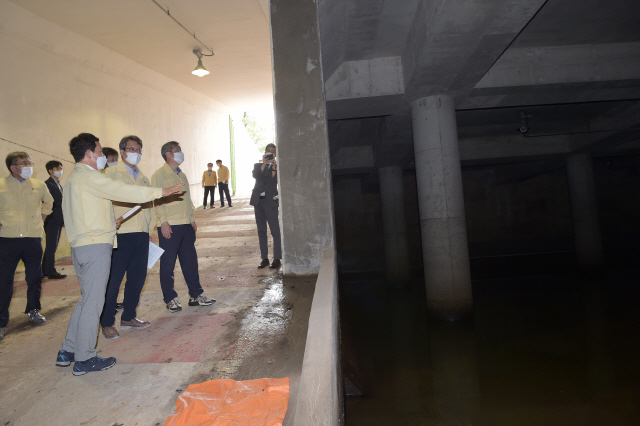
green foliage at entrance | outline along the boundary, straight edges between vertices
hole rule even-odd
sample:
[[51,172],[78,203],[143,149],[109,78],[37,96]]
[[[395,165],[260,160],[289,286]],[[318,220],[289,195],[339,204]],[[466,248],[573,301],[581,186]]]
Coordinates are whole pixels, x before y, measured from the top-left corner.
[[265,152],[266,145],[273,142],[267,135],[267,131],[263,125],[257,121],[255,117],[245,112],[242,119],[244,125],[253,141],[261,152]]

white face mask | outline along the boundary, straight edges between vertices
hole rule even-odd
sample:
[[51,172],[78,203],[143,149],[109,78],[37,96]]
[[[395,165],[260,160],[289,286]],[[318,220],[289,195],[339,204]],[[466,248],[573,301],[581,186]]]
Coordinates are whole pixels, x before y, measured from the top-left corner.
[[63,176],[63,171],[61,170],[59,171],[55,171],[53,172],[53,176],[59,179],[60,178]]
[[184,161],[184,153],[182,152],[175,152],[174,155],[174,161],[179,164],[182,164]]
[[114,161],[116,162],[107,162],[107,165],[110,167],[115,167],[118,163],[118,161]]
[[212,167],[210,167],[209,166],[208,171],[212,171]]
[[141,155],[140,153],[130,152],[128,153],[127,154],[126,160],[129,164],[133,165],[137,165],[141,160]]
[[28,179],[32,176],[33,172],[33,167],[22,167],[21,169],[21,173],[18,175],[24,179]]
[[97,169],[99,170],[103,170],[105,167],[107,163],[107,157],[103,155],[99,157],[98,156],[96,161],[97,165]]

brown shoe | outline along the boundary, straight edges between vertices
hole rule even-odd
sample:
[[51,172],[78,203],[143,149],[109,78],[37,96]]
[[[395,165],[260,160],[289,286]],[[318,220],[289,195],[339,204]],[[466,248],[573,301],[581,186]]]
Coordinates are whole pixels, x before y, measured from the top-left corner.
[[270,263],[268,259],[262,259],[262,260],[259,266],[258,265],[258,269],[262,269],[270,265]]
[[151,323],[147,321],[142,321],[136,318],[133,319],[128,321],[121,321],[121,329],[143,329],[148,327],[152,324]]
[[109,327],[103,327],[102,330],[104,337],[109,340],[114,340],[120,338],[120,336],[115,326],[111,326]]

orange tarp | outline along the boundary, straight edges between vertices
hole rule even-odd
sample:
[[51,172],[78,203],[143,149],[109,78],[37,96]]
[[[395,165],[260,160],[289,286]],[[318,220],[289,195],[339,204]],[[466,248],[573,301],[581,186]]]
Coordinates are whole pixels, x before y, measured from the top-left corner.
[[164,426],[228,426],[232,425],[261,426],[281,426],[287,410],[289,394],[289,378],[275,379],[270,378],[247,381],[236,381],[229,379],[213,380],[191,385],[180,395],[176,403],[176,412],[165,421]]

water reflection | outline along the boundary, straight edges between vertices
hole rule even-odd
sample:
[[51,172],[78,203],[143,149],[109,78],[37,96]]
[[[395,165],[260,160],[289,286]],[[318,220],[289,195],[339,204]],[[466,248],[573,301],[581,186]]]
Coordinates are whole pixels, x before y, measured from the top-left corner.
[[278,272],[261,281],[268,286],[259,302],[252,308],[242,321],[240,328],[237,334],[237,339],[229,356],[216,364],[215,371],[210,377],[212,379],[233,377],[245,360],[260,356],[274,356],[280,344],[285,337],[292,320],[293,312],[292,306],[289,302],[284,290],[282,273]]
[[640,410],[636,408],[640,393],[640,327],[637,313],[638,303],[637,270],[596,275],[566,275],[475,281],[474,286],[475,315],[472,322],[446,323],[428,320],[420,283],[405,291],[397,291],[382,281],[341,278],[341,318],[348,331],[342,335],[354,348],[343,352],[345,373],[363,386],[363,397],[347,399],[347,426],[368,425],[640,425]]

